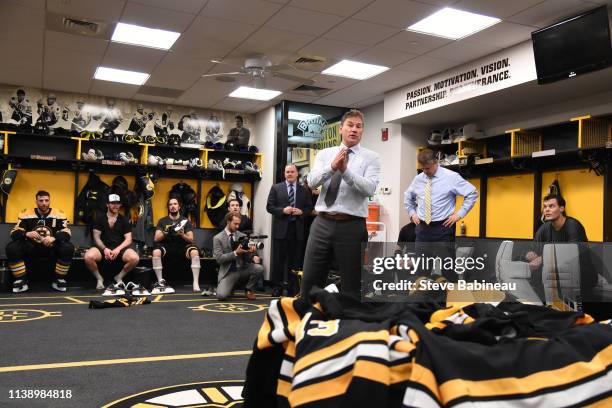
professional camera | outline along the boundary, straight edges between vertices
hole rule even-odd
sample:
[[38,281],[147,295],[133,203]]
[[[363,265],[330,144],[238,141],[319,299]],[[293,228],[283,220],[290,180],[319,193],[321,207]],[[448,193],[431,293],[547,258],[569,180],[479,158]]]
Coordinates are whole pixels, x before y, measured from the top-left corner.
[[249,251],[250,247],[254,247],[259,250],[264,248],[264,243],[261,241],[269,237],[266,235],[255,235],[250,231],[245,231],[245,235],[240,237],[234,242],[234,246],[232,249],[234,250],[239,247],[243,249]]

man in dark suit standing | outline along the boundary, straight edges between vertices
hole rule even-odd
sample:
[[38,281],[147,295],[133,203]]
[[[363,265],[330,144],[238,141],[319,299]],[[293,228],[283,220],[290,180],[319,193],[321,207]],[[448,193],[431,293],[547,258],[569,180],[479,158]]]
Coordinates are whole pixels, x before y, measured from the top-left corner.
[[285,180],[272,186],[267,201],[267,211],[274,216],[273,220],[274,258],[271,280],[275,286],[273,294],[279,295],[283,287],[287,289],[287,272],[291,269],[301,269],[303,260],[304,232],[304,221],[313,208],[310,190],[297,183],[298,174],[297,167],[293,164],[287,164],[284,172]]

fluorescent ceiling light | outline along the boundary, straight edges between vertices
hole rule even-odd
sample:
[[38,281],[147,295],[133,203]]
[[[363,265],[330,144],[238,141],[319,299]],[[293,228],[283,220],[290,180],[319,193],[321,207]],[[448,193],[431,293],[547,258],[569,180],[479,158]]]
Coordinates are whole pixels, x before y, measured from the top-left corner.
[[146,82],[150,75],[146,73],[131,71],[105,67],[98,67],[95,73],[94,78],[100,80],[116,82],[137,85],[141,85]]
[[322,74],[332,75],[344,77],[361,80],[367,79],[379,74],[389,69],[389,67],[364,63],[348,60],[343,60],[323,71]]
[[288,113],[288,119],[291,120],[295,120],[300,121],[312,119],[317,117],[321,115],[316,114],[312,114],[300,112],[290,111]]
[[452,39],[454,40],[466,37],[493,25],[501,21],[501,19],[477,14],[447,7],[408,27],[406,30],[431,35]]
[[180,35],[180,33],[158,29],[154,29],[140,26],[122,23],[118,23],[115,28],[111,41],[136,45],[167,50],[167,49],[171,48]]
[[281,92],[279,91],[263,89],[242,86],[233,91],[229,96],[231,97],[249,99],[268,101],[281,94]]

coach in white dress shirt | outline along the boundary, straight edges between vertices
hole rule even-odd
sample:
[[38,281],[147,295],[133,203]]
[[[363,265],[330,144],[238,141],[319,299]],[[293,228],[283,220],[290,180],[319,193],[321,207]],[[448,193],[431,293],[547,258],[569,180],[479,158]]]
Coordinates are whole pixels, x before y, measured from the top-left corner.
[[342,139],[342,145],[324,149],[318,153],[314,167],[308,176],[308,185],[313,189],[323,186],[315,206],[318,214],[312,225],[306,247],[301,292],[304,297],[314,285],[324,287],[332,261],[336,261],[341,276],[341,292],[359,296],[361,285],[361,273],[363,265],[362,244],[367,242],[366,218],[368,214],[368,197],[373,195],[379,182],[380,164],[378,154],[361,146],[360,141],[363,133],[364,119],[363,114],[357,110],[350,110],[342,116],[340,131]]

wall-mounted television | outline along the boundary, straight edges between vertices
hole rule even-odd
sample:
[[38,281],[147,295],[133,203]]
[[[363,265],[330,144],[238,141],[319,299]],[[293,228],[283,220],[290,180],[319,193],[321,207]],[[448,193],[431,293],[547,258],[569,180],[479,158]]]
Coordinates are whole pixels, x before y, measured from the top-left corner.
[[539,85],[569,78],[589,72],[605,68],[612,65],[612,49],[610,35],[609,19],[606,5],[602,6],[536,31],[531,33],[538,80]]

